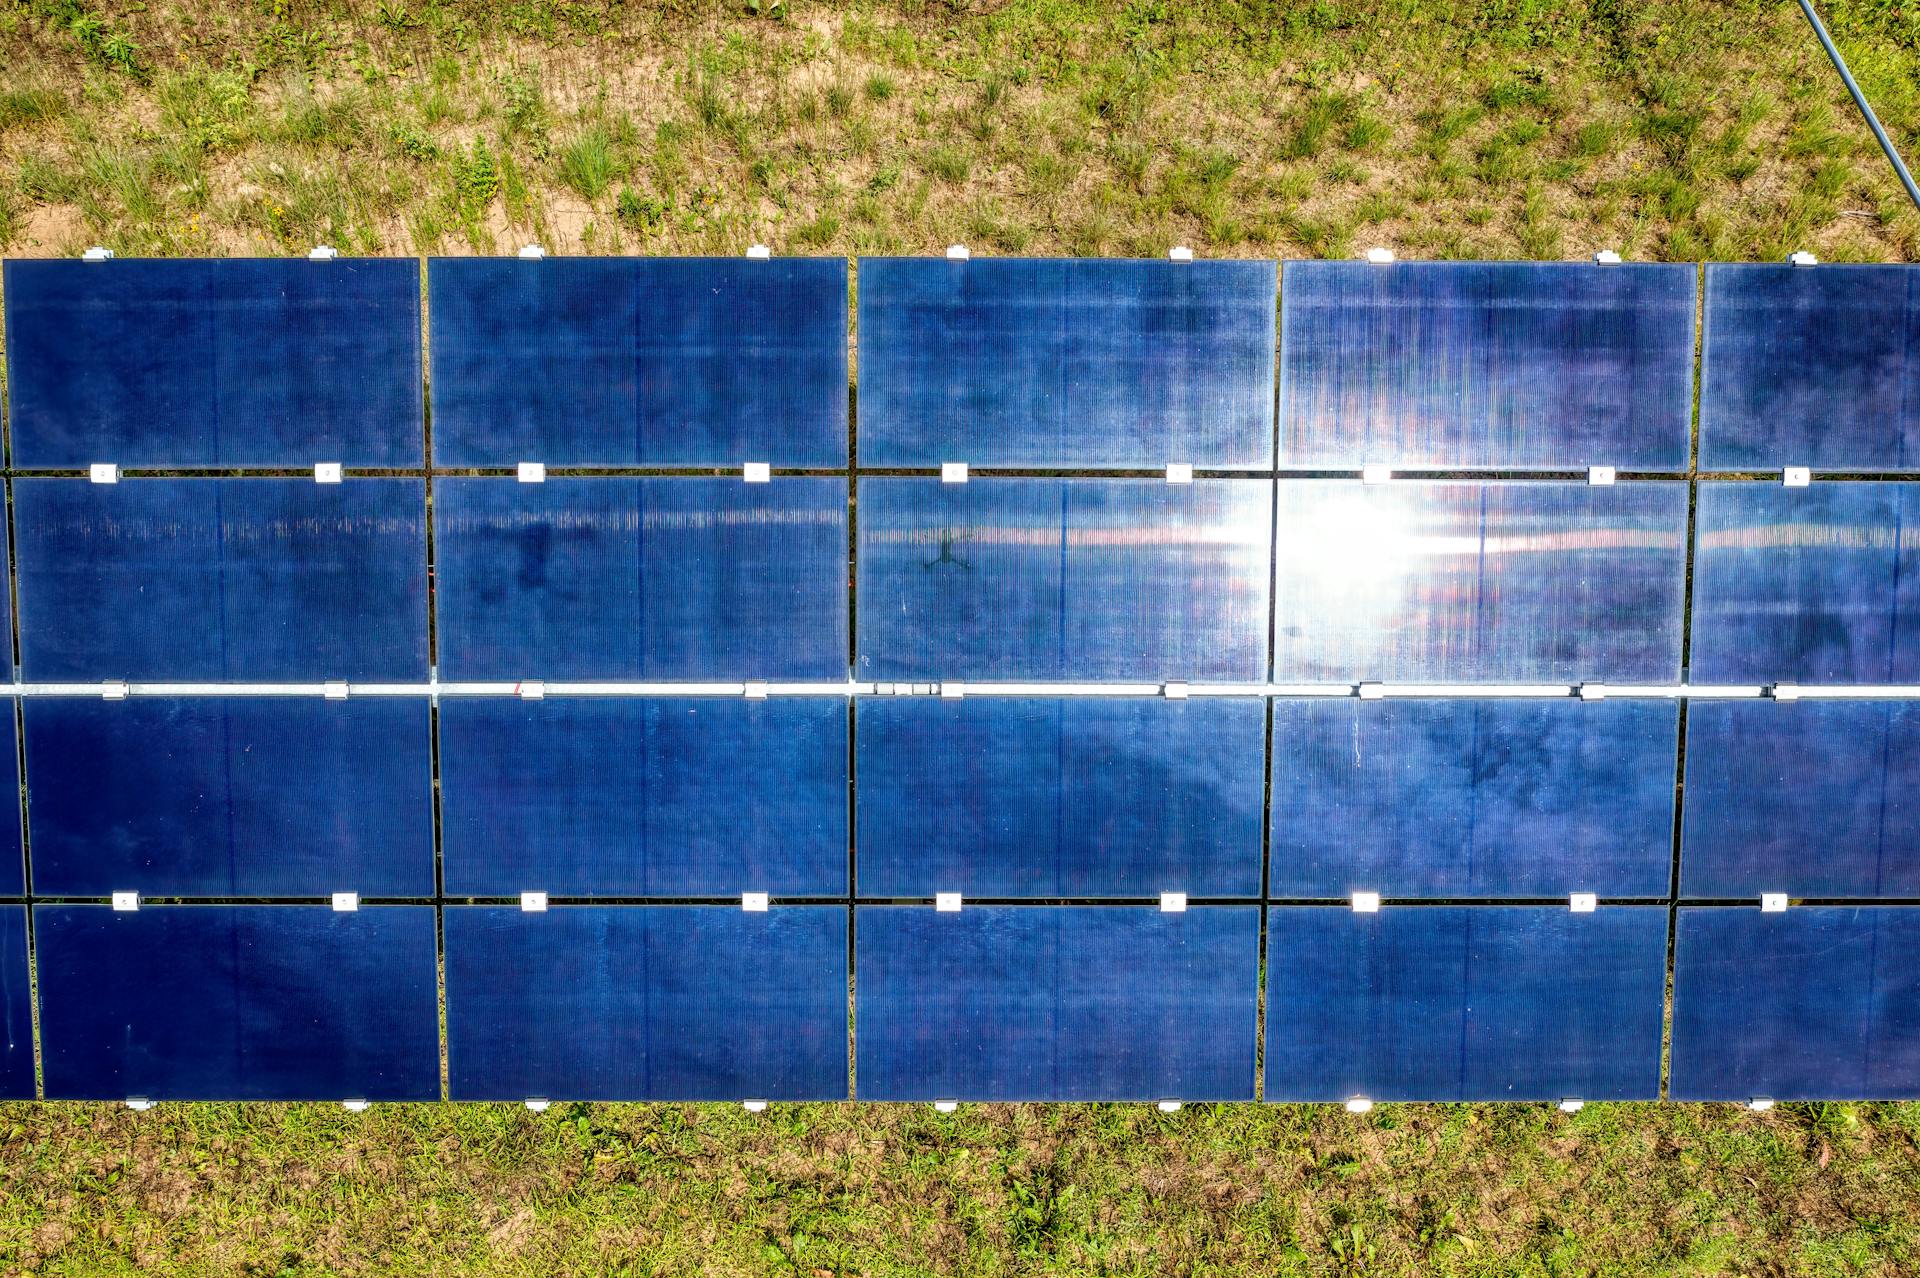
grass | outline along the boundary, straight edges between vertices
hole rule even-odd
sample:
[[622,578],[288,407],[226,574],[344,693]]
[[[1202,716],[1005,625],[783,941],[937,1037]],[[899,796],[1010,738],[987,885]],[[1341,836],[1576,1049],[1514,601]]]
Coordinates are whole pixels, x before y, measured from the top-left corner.
[[[557,252],[738,253],[757,239],[789,253],[935,252],[958,240],[985,252],[1160,254],[1181,241],[1213,255],[1346,256],[1379,242],[1410,256],[1763,258],[1809,247],[1827,261],[1912,258],[1920,225],[1791,5],[1706,3],[1179,0],[626,5],[607,0],[214,0],[108,5],[76,0],[0,1],[0,250],[62,256],[99,242],[123,254],[290,253],[320,242],[370,253],[504,252],[536,239]],[[1764,1116],[1724,1107],[1381,1106],[1365,1118],[1309,1107],[990,1106],[943,1118],[922,1107],[562,1106],[541,1117],[506,1107],[165,1106],[144,1116],[105,1106],[0,1105],[0,1274],[1025,1274],[1894,1275],[1920,1272],[1920,1105],[1785,1106]],[[1828,19],[1902,147],[1920,142],[1920,16],[1883,0],[1829,0]]]

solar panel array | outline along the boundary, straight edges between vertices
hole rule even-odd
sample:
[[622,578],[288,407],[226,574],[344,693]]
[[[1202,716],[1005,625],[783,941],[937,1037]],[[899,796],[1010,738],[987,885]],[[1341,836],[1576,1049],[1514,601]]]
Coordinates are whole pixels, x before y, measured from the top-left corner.
[[9,592],[18,820],[0,848],[0,1096],[87,1099],[1595,1100],[1920,1097],[1920,633],[1920,567],[1903,529],[1920,451],[1916,276],[1906,267],[875,260],[858,264],[858,422],[850,411],[849,267],[836,259],[7,262]]

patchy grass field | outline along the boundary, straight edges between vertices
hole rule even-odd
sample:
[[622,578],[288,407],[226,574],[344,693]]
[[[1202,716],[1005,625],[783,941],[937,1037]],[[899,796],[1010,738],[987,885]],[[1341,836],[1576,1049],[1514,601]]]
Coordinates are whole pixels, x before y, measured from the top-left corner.
[[[1914,257],[1920,226],[1791,4],[1524,0],[1175,0],[644,5],[550,0],[209,0],[97,6],[81,0],[0,0],[0,250],[65,255],[96,242],[126,254],[289,253],[320,243],[365,253],[499,252],[536,239],[557,251],[733,254],[759,239],[786,253],[930,252],[956,239],[993,253],[1158,255],[1181,241],[1208,255],[1338,256],[1383,243],[1408,256],[1576,257],[1606,246],[1640,258],[1774,258],[1804,246],[1831,260]],[[1920,1274],[1920,1106],[1788,1106],[1764,1116],[1722,1107],[1594,1106],[1568,1117],[1543,1107],[1384,1106],[1362,1119],[1321,1107],[971,1107],[948,1119],[921,1108],[564,1106],[543,1116],[497,1107],[165,1106],[144,1116],[107,1106],[0,1106],[0,1274],[155,1274],[1622,1274]],[[1903,147],[1920,134],[1920,8],[1901,0],[1833,0],[1828,18]]]

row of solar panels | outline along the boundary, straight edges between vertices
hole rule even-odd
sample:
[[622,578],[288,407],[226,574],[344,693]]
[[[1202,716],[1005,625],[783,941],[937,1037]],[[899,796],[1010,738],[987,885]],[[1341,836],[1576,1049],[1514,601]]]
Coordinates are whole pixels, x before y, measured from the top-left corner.
[[[1689,560],[1689,485],[1655,480],[1599,486],[1563,481],[1202,480],[1185,486],[1138,478],[998,478],[953,485],[928,476],[860,479],[856,537],[849,538],[849,480],[790,476],[759,485],[724,478],[647,476],[552,479],[442,478],[433,483],[433,580],[439,676],[452,680],[845,680],[853,629],[856,675],[865,679],[1081,680],[1328,681],[1672,683],[1682,675],[1683,607]],[[40,681],[424,681],[429,671],[427,500],[424,480],[248,478],[145,478],[106,485],[46,477],[13,480],[23,678]],[[1726,480],[1698,484],[1690,672],[1694,682],[1920,683],[1920,553],[1903,525],[1920,483],[1828,480],[1804,488]],[[849,552],[856,558],[857,625],[850,627]]]
[[[1268,707],[1257,699],[879,698],[857,704],[850,762],[848,708],[836,699],[445,699],[438,712],[444,891],[452,897],[737,897],[744,892],[844,899],[850,895],[849,820],[858,836],[857,892],[863,898],[971,899],[1260,898],[1264,789],[1271,780],[1270,898],[1541,898],[1666,899],[1671,886],[1677,709],[1672,702],[1283,700],[1272,703],[1273,768],[1263,776]],[[47,699],[25,704],[32,884],[39,897],[324,897],[343,890],[378,899],[435,895],[428,712],[423,700]],[[1688,713],[1681,896],[1705,899],[1920,899],[1920,817],[1903,798],[1920,779],[1920,703],[1696,701]],[[17,834],[0,849],[0,897],[24,891]],[[849,762],[859,785],[849,813]]]
[[[1699,272],[1691,265],[1588,266],[1542,263],[1198,262],[862,259],[859,276],[859,460],[864,466],[1161,467],[1171,462],[1218,469],[1407,467],[1683,471],[1688,467]],[[442,467],[740,465],[843,469],[848,463],[847,264],[841,259],[433,259],[427,272],[434,463]],[[415,260],[8,262],[4,270],[14,466],[65,469],[105,461],[136,467],[422,466],[422,290]],[[1920,467],[1920,312],[1910,267],[1707,266],[1699,419],[1701,468],[1908,471]]]
[[[1332,907],[1271,907],[1261,955],[1259,908],[969,907],[958,913],[885,906],[794,906],[757,914],[720,906],[447,907],[444,913],[448,1095],[453,1099],[845,1099],[851,1027],[858,1097],[876,1100],[1253,1099],[1261,958],[1265,971],[1264,1096],[1270,1100],[1648,1100],[1660,1094],[1669,910],[1663,907],[1398,906],[1367,915]],[[49,1099],[439,1099],[435,911],[429,907],[165,906],[118,913],[104,906],[40,905],[34,910],[45,1093]],[[1909,1097],[1920,1085],[1920,908],[1798,907],[1780,915],[1718,906],[1677,910],[1669,1096],[1675,1099]],[[34,1095],[24,907],[0,905],[0,1095]]]

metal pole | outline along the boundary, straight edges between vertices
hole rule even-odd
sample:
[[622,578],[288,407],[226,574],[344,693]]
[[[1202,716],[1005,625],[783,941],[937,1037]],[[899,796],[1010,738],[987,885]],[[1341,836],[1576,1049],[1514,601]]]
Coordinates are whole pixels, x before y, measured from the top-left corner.
[[1920,209],[1920,190],[1854,78],[1809,0],[1799,0],[1799,5],[1844,83],[1852,98],[1916,207]]

